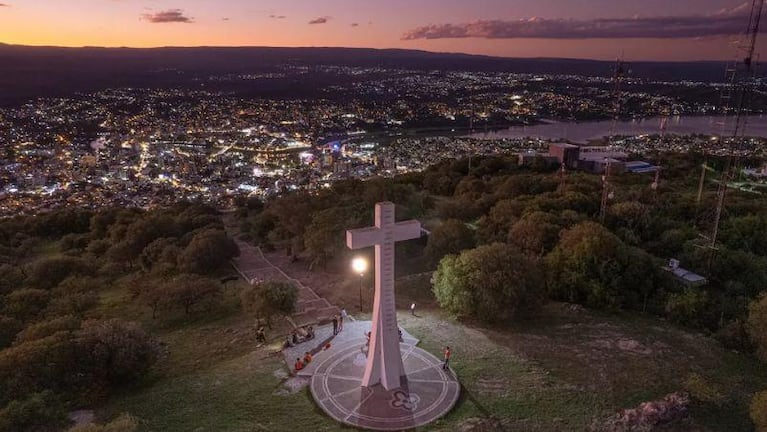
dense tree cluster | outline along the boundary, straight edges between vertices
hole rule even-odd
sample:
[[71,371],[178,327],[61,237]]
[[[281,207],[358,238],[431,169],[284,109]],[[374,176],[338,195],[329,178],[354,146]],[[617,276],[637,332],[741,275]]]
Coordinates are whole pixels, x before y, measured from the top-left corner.
[[[176,310],[188,313],[199,310],[208,310],[220,300],[222,288],[215,278],[239,251],[235,242],[227,236],[217,212],[210,207],[194,204],[180,204],[173,208],[149,211],[130,209],[106,209],[101,211],[63,210],[31,217],[16,217],[0,221],[0,430],[39,431],[60,430],[68,424],[66,408],[74,404],[91,403],[121,387],[140,382],[158,358],[158,344],[137,323],[109,317],[100,306],[103,291],[124,286],[139,301],[158,311]],[[130,423],[123,420],[118,426]]]
[[[489,317],[494,315],[465,307],[467,299],[446,298],[471,286],[476,290],[472,277],[485,277],[491,269],[466,270],[467,251],[498,243],[510,247],[494,251],[516,258],[508,264],[536,274],[541,267],[545,276],[538,287],[543,298],[580,303],[594,308],[631,309],[665,316],[680,324],[714,331],[726,345],[744,349],[753,344],[754,327],[746,324],[749,306],[767,287],[767,199],[734,191],[728,196],[727,215],[720,230],[720,245],[713,255],[703,239],[710,231],[712,218],[709,210],[716,198],[716,187],[705,187],[701,204],[696,204],[697,175],[689,175],[698,168],[698,155],[658,155],[664,166],[661,184],[651,189],[652,175],[626,174],[612,176],[604,223],[598,222],[603,183],[598,175],[574,172],[563,176],[543,166],[519,167],[513,158],[487,157],[447,161],[419,173],[386,180],[340,182],[315,195],[293,194],[268,201],[265,205],[244,205],[240,212],[243,230],[262,246],[285,248],[290,254],[306,256],[315,264],[346,263],[343,230],[370,223],[372,204],[384,198],[397,203],[399,216],[420,217],[432,232],[425,245],[398,245],[398,254],[408,248],[408,266],[420,261],[417,271],[439,268],[434,289],[438,299],[461,316]],[[679,259],[683,266],[707,277],[708,285],[701,287],[686,286],[662,269],[671,257]]]
[[430,206],[428,194],[420,189],[420,177],[415,175],[389,179],[376,179],[368,181],[350,180],[335,183],[332,187],[311,195],[305,192],[295,192],[267,201],[264,206],[243,206],[241,213],[241,230],[262,247],[282,249],[295,258],[302,254],[307,257],[311,265],[325,266],[339,261],[346,251],[343,233],[345,229],[371,225],[373,205],[377,202],[389,200],[398,204],[397,213],[398,218],[421,216]]

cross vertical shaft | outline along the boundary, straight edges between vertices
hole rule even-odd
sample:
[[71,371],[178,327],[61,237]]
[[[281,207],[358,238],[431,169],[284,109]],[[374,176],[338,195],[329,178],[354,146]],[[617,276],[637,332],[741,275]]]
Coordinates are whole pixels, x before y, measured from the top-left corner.
[[394,287],[394,268],[395,242],[420,237],[420,222],[414,221],[395,223],[395,207],[392,202],[376,203],[374,227],[347,231],[347,246],[353,249],[375,246],[375,288],[371,335],[365,371],[361,385],[369,387],[380,383],[385,389],[390,390],[401,387],[401,377],[404,373],[399,345],[399,329],[397,323]]

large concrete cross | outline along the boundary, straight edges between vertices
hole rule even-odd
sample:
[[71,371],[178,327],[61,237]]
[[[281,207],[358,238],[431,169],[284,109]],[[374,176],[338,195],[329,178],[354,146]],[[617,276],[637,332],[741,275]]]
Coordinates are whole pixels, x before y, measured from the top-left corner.
[[401,387],[401,377],[404,373],[399,342],[399,329],[397,323],[394,287],[394,264],[395,242],[418,238],[421,232],[420,222],[414,220],[395,223],[395,205],[390,202],[382,202],[375,205],[375,227],[347,231],[347,246],[352,249],[357,249],[375,246],[375,289],[371,335],[366,366],[361,386],[370,387],[380,383],[387,391]]

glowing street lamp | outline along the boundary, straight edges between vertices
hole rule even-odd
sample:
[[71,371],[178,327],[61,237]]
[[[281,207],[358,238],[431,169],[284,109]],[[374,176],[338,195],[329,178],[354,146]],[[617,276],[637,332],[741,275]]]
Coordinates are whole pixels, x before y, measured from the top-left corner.
[[362,313],[362,287],[364,274],[367,269],[368,265],[367,261],[361,257],[357,257],[352,260],[352,269],[360,276],[359,291],[359,309]]

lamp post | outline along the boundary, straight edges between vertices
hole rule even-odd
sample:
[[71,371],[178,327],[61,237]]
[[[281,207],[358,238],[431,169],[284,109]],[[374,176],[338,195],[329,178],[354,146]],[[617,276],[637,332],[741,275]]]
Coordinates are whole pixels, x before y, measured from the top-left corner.
[[362,311],[362,288],[364,272],[367,270],[367,261],[361,257],[357,257],[352,260],[352,267],[355,272],[359,275],[359,306],[360,314]]

